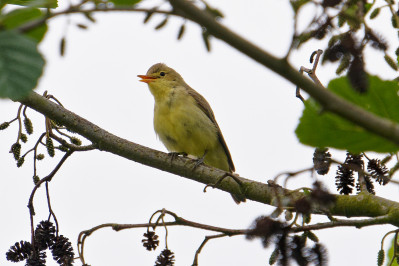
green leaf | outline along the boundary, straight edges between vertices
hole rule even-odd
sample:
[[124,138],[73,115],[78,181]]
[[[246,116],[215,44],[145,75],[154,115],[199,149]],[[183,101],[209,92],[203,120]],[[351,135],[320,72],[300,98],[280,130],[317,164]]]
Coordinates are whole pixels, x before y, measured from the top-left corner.
[[375,8],[377,9],[374,9],[372,13],[370,15],[370,19],[374,19],[375,18],[379,15],[380,11],[380,8]]
[[10,98],[14,100],[20,99],[27,95],[30,91],[36,87],[38,80],[42,73],[44,64],[44,59],[38,51],[37,48],[37,43],[31,39],[15,32],[9,31],[2,31],[0,34],[0,98]]
[[[5,29],[13,29],[18,27],[28,22],[44,17],[44,13],[40,9],[36,8],[20,8],[12,11],[0,17],[1,23]],[[25,33],[26,35],[31,37],[35,39],[36,41],[40,42],[43,38],[47,30],[47,24],[43,24]]]
[[117,6],[131,6],[136,4],[142,1],[140,0],[111,0],[108,2],[111,2],[115,4]]
[[[330,147],[349,151],[353,153],[357,153],[365,151],[373,151],[382,153],[391,152],[395,152],[399,150],[399,146],[381,137],[334,114],[330,113],[320,113],[320,106],[312,99],[305,101],[305,107],[299,124],[296,130],[296,134],[301,143],[315,147]],[[394,122],[399,123],[399,98],[398,94],[399,88],[398,83],[394,81],[384,81],[375,76],[369,76],[370,84],[369,91],[364,94],[359,94],[353,90],[348,79],[344,77],[333,80],[328,84],[328,89],[352,103],[364,109],[381,117],[389,119]]]
[[56,0],[7,0],[6,2],[9,4],[31,7],[46,8],[57,8],[58,6],[58,1]]

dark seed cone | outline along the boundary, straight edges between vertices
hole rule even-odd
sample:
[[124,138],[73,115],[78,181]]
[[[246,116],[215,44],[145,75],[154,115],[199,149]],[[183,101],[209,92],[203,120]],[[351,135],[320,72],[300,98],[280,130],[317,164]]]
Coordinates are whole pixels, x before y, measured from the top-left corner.
[[364,93],[368,91],[369,84],[369,80],[366,71],[365,71],[363,59],[359,56],[356,56],[352,61],[348,70],[348,77],[351,84],[354,90],[360,93]]
[[308,198],[301,198],[301,199],[296,200],[294,204],[295,210],[299,213],[305,214],[309,214],[311,209],[311,203],[310,203]]
[[278,248],[280,254],[279,261],[279,265],[288,265],[289,257],[289,247],[287,244],[288,236],[286,232],[284,232],[284,233],[278,236],[277,241],[276,247]]
[[370,41],[372,47],[379,50],[386,51],[388,48],[388,43],[378,34],[374,32],[370,29],[368,29],[367,31],[366,29],[365,39],[369,40],[369,43]]
[[319,175],[324,175],[328,173],[330,168],[331,162],[331,155],[328,151],[328,149],[324,149],[316,148],[314,153],[313,155],[313,159],[314,167],[316,171]]
[[166,248],[161,253],[157,258],[156,262],[155,263],[156,266],[173,266],[174,264],[175,258],[174,253],[170,251],[170,250]]
[[74,254],[73,249],[71,244],[69,241],[69,239],[61,235],[59,236],[54,238],[54,244],[49,248],[52,252],[53,258],[61,265],[69,266],[73,264]]
[[306,244],[306,238],[301,238],[300,236],[296,235],[292,238],[291,247],[292,249],[291,256],[297,263],[299,265],[308,265],[309,263],[305,248]]
[[354,165],[361,169],[362,168],[364,164],[363,159],[363,155],[347,153],[347,157],[346,158],[345,163],[349,165]]
[[31,256],[32,249],[32,245],[29,242],[25,241],[19,241],[21,242],[17,242],[12,246],[10,248],[6,254],[6,257],[8,261],[17,262],[23,261],[24,260]]
[[155,250],[159,244],[158,235],[156,235],[154,231],[146,231],[148,232],[144,233],[144,237],[145,237],[142,241],[143,245],[148,251]]
[[373,178],[380,184],[385,185],[390,181],[389,172],[387,168],[384,164],[382,164],[380,160],[376,159],[373,159],[368,162],[367,169],[370,173],[372,178]]
[[282,234],[282,233],[285,229],[285,224],[281,222],[277,221],[274,220],[266,216],[260,216],[255,220],[253,225],[250,227],[252,227],[248,232],[246,236],[247,239],[251,240],[255,238],[261,238],[263,246],[266,247],[269,245],[271,239],[277,234]]
[[46,253],[43,251],[36,253],[37,257],[32,257],[27,259],[26,262],[26,266],[46,266]]
[[37,226],[35,232],[35,243],[36,243],[39,250],[44,250],[52,246],[56,237],[55,236],[55,231],[56,231],[54,226],[51,222],[47,221],[41,221]]
[[344,194],[346,195],[351,194],[353,189],[354,183],[353,171],[347,166],[347,165],[343,164],[338,166],[338,169],[336,173],[336,182],[335,182],[337,189],[338,190],[340,194]]
[[324,246],[318,243],[316,243],[312,249],[311,250],[312,254],[313,252],[313,262],[316,264],[314,265],[318,265],[322,266],[327,265],[327,252]]
[[[375,195],[374,185],[372,181],[372,180],[369,175],[365,175],[364,177],[364,181],[366,186],[366,190],[370,193],[374,195]],[[360,192],[361,190],[359,182],[356,185],[357,191]]]

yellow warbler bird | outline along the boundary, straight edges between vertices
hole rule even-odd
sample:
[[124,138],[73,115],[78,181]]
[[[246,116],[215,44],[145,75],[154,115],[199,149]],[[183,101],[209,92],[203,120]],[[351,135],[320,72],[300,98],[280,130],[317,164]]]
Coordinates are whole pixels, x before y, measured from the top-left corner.
[[[227,172],[233,173],[235,169],[229,150],[226,144],[221,131],[217,123],[213,112],[209,104],[203,96],[190,87],[176,71],[162,63],[154,64],[148,71],[146,75],[138,75],[141,79],[140,81],[148,84],[149,88],[155,99],[154,114],[154,127],[155,131],[169,152],[178,153],[184,153],[195,156],[208,165],[218,168]],[[234,200],[238,203],[246,200],[238,196],[232,195]]]

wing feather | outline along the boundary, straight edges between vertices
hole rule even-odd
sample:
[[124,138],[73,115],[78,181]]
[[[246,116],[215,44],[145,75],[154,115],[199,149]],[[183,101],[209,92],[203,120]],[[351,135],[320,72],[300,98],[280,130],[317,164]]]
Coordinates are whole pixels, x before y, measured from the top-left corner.
[[236,171],[235,170],[231,155],[228,148],[221,131],[217,123],[213,112],[209,104],[204,97],[197,92],[186,84],[185,83],[185,87],[187,90],[188,94],[192,96],[195,100],[198,105],[201,109],[207,116],[215,125],[217,129],[219,141],[223,148],[225,152],[228,162],[231,173],[232,172]]

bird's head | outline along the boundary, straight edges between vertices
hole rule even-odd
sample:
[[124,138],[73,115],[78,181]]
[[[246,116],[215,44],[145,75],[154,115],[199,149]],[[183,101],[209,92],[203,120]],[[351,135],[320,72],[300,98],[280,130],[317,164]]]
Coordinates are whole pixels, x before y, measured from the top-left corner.
[[162,63],[158,63],[149,68],[149,69],[146,74],[147,75],[137,75],[142,79],[139,81],[147,83],[150,87],[151,88],[162,87],[166,87],[173,88],[177,86],[185,84],[182,78],[176,71]]

